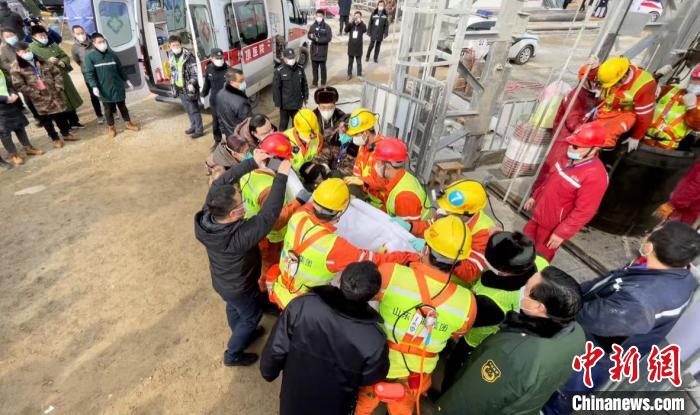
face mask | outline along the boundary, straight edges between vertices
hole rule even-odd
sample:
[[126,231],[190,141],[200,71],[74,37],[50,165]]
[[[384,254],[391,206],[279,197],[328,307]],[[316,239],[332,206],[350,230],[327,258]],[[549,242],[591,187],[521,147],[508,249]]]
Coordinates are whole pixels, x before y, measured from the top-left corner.
[[76,39],[79,43],[83,43],[87,40],[87,36],[84,34],[80,34],[82,35],[76,35]]
[[688,92],[696,95],[700,95],[700,84],[690,84],[687,88],[687,90]]
[[534,313],[538,310],[537,309],[527,308],[523,306],[524,299],[528,297],[525,294],[525,286],[521,287],[520,292],[519,303],[521,311],[526,311],[530,313]]
[[99,43],[95,45],[96,49],[101,52],[105,52],[107,49],[107,44],[105,43]]
[[316,16],[315,19],[316,22],[319,23],[323,21],[323,17]]
[[305,136],[300,133],[299,134],[299,138],[300,138],[306,143],[310,142],[311,140],[311,136]]
[[176,55],[180,55],[182,52],[182,48],[171,48],[171,52]]
[[361,18],[360,17],[356,17],[355,20],[356,23],[360,23],[361,22]]
[[361,146],[365,145],[366,141],[362,134],[360,134],[353,136],[352,139],[353,144],[358,145],[356,146]]
[[384,172],[385,168],[384,164],[379,165],[381,164],[375,162],[374,170],[378,177],[384,178]]
[[32,52],[26,52],[25,54],[21,55],[22,58],[27,61],[32,61],[34,58],[34,56]]
[[39,43],[43,45],[47,45],[48,43],[48,39],[40,38],[42,39],[36,39]]
[[290,66],[294,66],[296,62],[296,60],[294,59],[285,59],[285,63]]
[[224,61],[220,59],[213,59],[212,61],[215,66],[218,67],[222,67],[224,65]]
[[647,243],[645,240],[640,246],[638,250],[640,256],[646,258],[649,254],[649,252],[647,253],[644,252],[644,247]]
[[4,39],[6,40],[5,41],[8,45],[13,46],[18,42],[18,38],[17,36],[13,36],[9,38]]
[[582,158],[582,157],[579,153],[570,151],[567,152],[567,157],[572,160],[581,160]]
[[238,89],[241,91],[245,91],[247,87],[247,85],[245,81],[244,80],[241,84],[240,82]]
[[320,112],[322,117],[324,121],[329,121],[332,117],[334,113],[334,110],[321,110]]
[[378,9],[380,12],[384,10],[384,7],[383,6],[379,6]]

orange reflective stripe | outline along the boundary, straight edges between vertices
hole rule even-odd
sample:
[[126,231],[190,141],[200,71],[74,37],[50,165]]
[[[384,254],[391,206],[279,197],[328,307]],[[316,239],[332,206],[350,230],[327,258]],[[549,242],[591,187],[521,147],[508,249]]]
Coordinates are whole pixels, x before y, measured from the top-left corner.
[[[668,104],[664,108],[660,116],[652,126],[652,128],[656,128],[663,123],[664,120],[669,111],[672,109],[675,104],[681,101],[682,97],[679,90],[670,100]],[[677,117],[670,125],[674,126],[683,121],[683,117]]]
[[388,347],[393,350],[397,351],[404,354],[410,354],[420,356],[424,356],[428,358],[432,358],[438,356],[438,353],[427,352],[424,348],[420,347],[416,347],[412,345],[403,344],[399,344],[389,341],[388,342]]
[[457,288],[457,285],[449,282],[449,276],[448,278],[447,287],[436,297],[433,299],[428,288],[425,274],[414,269],[416,276],[416,280],[421,298],[421,302],[436,309],[451,297]]

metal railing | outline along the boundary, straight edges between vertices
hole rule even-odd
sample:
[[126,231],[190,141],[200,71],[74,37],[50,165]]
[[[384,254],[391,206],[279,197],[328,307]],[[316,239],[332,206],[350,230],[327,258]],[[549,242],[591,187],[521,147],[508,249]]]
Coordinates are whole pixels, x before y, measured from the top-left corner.
[[495,127],[490,139],[485,141],[481,151],[494,151],[507,148],[511,138],[517,125],[518,120],[524,115],[528,115],[533,113],[538,99],[529,99],[527,100],[519,100],[507,101],[503,103],[498,115]]

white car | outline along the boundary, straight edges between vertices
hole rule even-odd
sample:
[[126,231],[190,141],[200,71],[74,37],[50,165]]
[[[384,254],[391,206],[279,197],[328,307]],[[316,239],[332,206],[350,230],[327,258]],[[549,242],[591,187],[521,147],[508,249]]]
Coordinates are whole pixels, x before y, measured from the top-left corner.
[[658,18],[662,15],[663,11],[663,6],[660,0],[642,0],[636,2],[632,4],[633,9],[632,10],[636,12],[641,13],[647,14],[651,16],[651,21],[656,22]]
[[[509,50],[508,58],[513,62],[520,65],[527,63],[532,58],[536,55],[539,44],[539,36],[531,33],[526,33],[518,35],[514,35],[513,43]],[[482,31],[488,31],[493,29],[496,24],[496,20],[486,18],[479,16],[471,16],[468,21],[467,32]],[[490,48],[490,42],[484,39],[479,40],[464,40],[463,49],[470,49],[474,51],[476,59],[482,59],[487,56]]]

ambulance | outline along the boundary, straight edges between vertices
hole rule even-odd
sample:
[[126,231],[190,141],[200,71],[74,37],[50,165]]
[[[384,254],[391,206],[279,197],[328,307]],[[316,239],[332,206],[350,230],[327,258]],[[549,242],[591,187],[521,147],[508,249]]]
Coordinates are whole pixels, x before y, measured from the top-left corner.
[[[118,55],[130,79],[135,86],[147,85],[158,101],[177,102],[170,86],[170,70],[168,62],[168,36],[177,35],[182,39],[183,46],[189,49],[197,58],[199,83],[203,84],[203,77],[211,49],[218,48],[224,51],[225,59],[230,66],[241,69],[245,73],[247,86],[246,92],[250,98],[256,98],[259,91],[272,82],[274,68],[281,60],[282,50],[287,46],[296,50],[299,63],[305,66],[309,59],[307,32],[309,13],[299,9],[298,0],[66,0],[66,16],[71,24],[82,24],[89,33],[94,29],[103,34],[114,52]],[[203,103],[208,106],[208,98]]]

